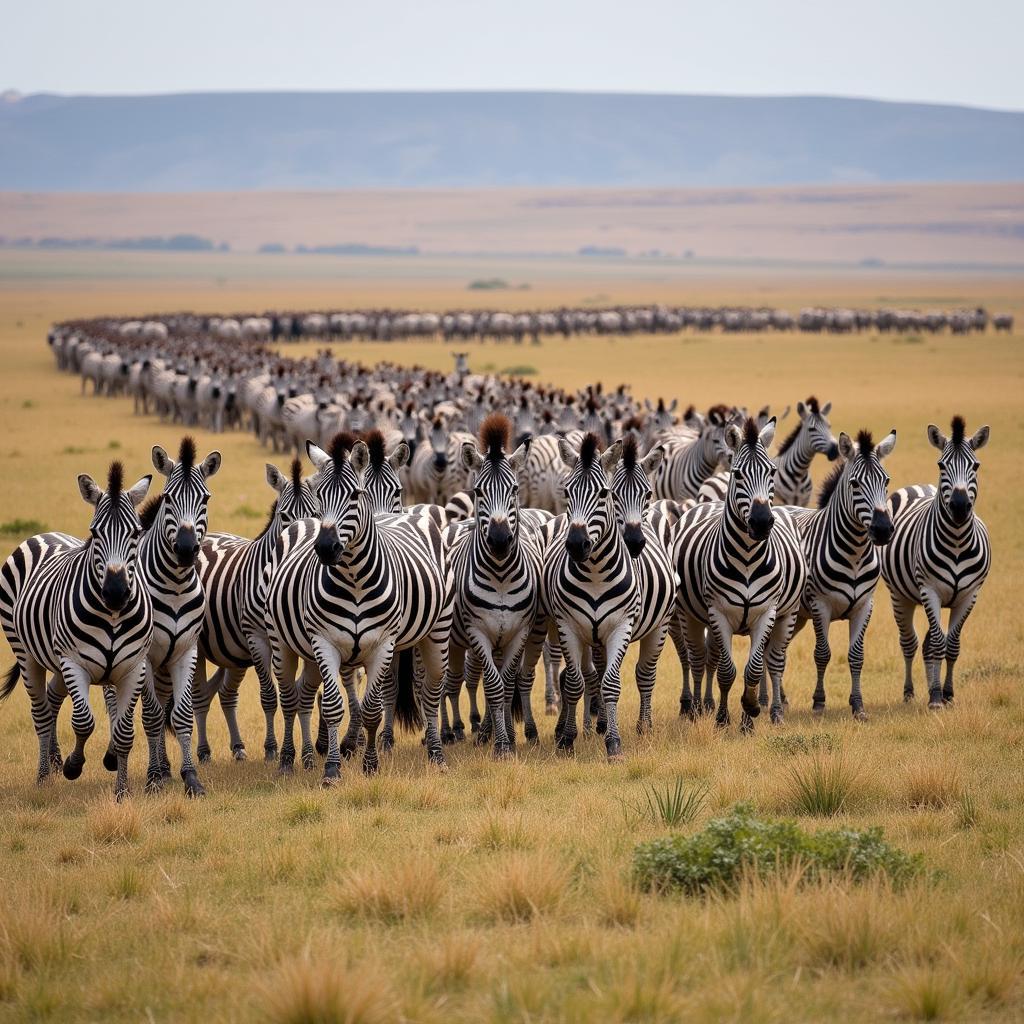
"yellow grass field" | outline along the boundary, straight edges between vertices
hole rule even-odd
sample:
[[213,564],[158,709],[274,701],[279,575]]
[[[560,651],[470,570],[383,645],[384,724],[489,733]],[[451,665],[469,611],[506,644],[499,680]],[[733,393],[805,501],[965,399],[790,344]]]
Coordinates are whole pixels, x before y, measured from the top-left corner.
[[[428,771],[418,737],[407,735],[373,780],[344,764],[342,785],[323,793],[319,771],[282,780],[259,757],[262,717],[253,678],[243,686],[241,719],[252,760],[233,763],[218,708],[212,710],[214,761],[200,768],[208,798],[187,803],[177,781],[158,797],[143,794],[145,743],[139,726],[131,765],[132,799],[119,807],[101,762],[105,716],[96,693],[98,728],[82,779],[35,786],[36,744],[23,688],[0,711],[0,1020],[298,1022],[744,1021],[1024,1020],[1024,696],[1021,685],[1022,484],[1024,335],[1014,337],[681,336],[550,341],[541,346],[471,346],[471,366],[496,370],[528,363],[539,380],[572,386],[629,381],[637,395],[782,407],[812,393],[833,402],[833,430],[898,430],[898,446],[887,464],[894,487],[937,477],[924,426],[963,413],[970,429],[989,422],[993,437],[981,457],[979,509],[993,536],[994,568],[964,635],[956,706],[937,714],[902,702],[902,665],[887,594],[881,587],[867,640],[864,686],[869,722],[851,721],[842,629],[835,627],[825,718],[810,713],[814,676],[809,629],[791,648],[786,725],[773,729],[762,715],[751,737],[677,719],[680,671],[670,648],[660,664],[653,736],[637,739],[630,659],[624,673],[624,763],[609,766],[599,737],[581,737],[572,761],[554,755],[551,720],[540,716],[541,744],[502,764],[469,744],[448,749],[449,772]],[[4,555],[20,541],[19,518],[82,534],[89,518],[73,478],[122,458],[132,481],[150,470],[150,445],[176,446],[182,428],[132,417],[130,400],[80,397],[78,380],[57,373],[43,339],[52,319],[190,308],[214,311],[391,302],[439,307],[469,302],[461,270],[442,281],[335,279],[330,270],[282,283],[248,274],[238,259],[193,274],[182,256],[178,276],[146,272],[147,260],[97,255],[70,276],[40,262],[0,280],[0,526]],[[767,816],[798,816],[806,829],[880,825],[893,843],[924,856],[930,874],[903,890],[842,880],[801,885],[797,872],[748,883],[733,895],[703,899],[643,894],[630,881],[633,846],[670,830],[644,810],[650,790],[664,791],[680,779],[709,793],[688,833],[742,799]],[[1023,312],[1020,279],[870,277],[557,281],[473,301],[522,304],[626,299],[941,305],[976,303]],[[262,471],[268,457],[250,436],[198,434],[199,448],[224,452],[224,467],[212,483],[211,529],[253,534],[272,498]],[[773,736],[832,737],[823,758],[853,780],[853,793],[836,819],[800,816],[794,778],[814,757]],[[354,345],[345,355],[451,367],[451,352],[442,344]]]

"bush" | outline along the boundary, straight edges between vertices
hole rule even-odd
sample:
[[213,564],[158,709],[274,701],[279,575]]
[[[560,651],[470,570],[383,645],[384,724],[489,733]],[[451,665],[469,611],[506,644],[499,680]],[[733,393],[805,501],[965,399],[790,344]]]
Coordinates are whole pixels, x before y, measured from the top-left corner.
[[0,533],[6,536],[31,535],[46,532],[47,526],[39,520],[16,518],[0,524]]
[[704,830],[692,836],[673,836],[639,844],[634,853],[634,876],[642,889],[679,890],[692,894],[733,887],[746,872],[762,874],[797,865],[803,866],[809,878],[844,872],[859,880],[881,872],[898,885],[920,871],[922,859],[891,846],[883,838],[881,829],[804,832],[793,820],[765,821],[756,817],[750,804],[739,803],[726,816],[711,820]]

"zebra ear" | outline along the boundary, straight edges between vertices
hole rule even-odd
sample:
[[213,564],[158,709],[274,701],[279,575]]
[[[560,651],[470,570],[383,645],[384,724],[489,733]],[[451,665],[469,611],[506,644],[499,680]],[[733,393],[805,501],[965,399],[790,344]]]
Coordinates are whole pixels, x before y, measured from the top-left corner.
[[357,474],[362,477],[369,463],[369,453],[367,445],[362,441],[358,439],[353,446],[350,457],[350,463]]
[[669,412],[674,413],[678,407],[678,398],[673,398],[673,399],[669,407]]
[[929,424],[927,428],[927,436],[930,444],[941,452],[945,447],[947,443],[947,439],[935,424]]
[[169,477],[174,468],[175,463],[161,446],[154,445],[152,451],[152,459],[154,468],[165,476]]
[[875,453],[879,460],[886,458],[894,450],[896,443],[896,430],[894,427],[888,435],[879,442],[875,449]]
[[395,448],[388,458],[389,463],[396,471],[409,462],[410,452],[409,446],[405,441],[401,441]]
[[574,468],[578,460],[578,453],[568,441],[563,438],[558,438],[558,448],[560,457],[565,466],[570,470]]
[[735,424],[730,423],[726,428],[724,434],[725,443],[731,452],[735,453],[739,448],[742,441],[742,432],[739,427]]
[[477,449],[475,441],[464,441],[461,446],[461,458],[463,466],[466,471],[473,471],[479,468],[483,461],[482,457]]
[[203,462],[200,468],[202,476],[206,479],[217,473],[221,465],[222,459],[221,453],[215,450],[209,454]]
[[152,475],[147,474],[143,477],[131,488],[126,492],[133,506],[137,508],[145,498],[152,481]]
[[645,456],[641,463],[641,467],[649,478],[653,476],[661,465],[664,459],[665,453],[663,445],[658,445]]
[[972,450],[977,450],[983,447],[987,444],[989,439],[990,429],[988,425],[983,425],[972,437],[968,443]]
[[799,400],[796,404],[796,410],[798,415],[801,420],[805,419],[807,412],[807,408],[804,402]]
[[843,459],[850,459],[854,451],[854,446],[851,437],[844,430],[839,434],[838,443],[839,453]]
[[766,449],[771,445],[774,439],[776,428],[776,419],[773,415],[765,424],[759,432],[759,440],[762,446]]
[[791,406],[787,405],[778,417],[778,422],[780,423],[784,421],[789,415],[791,411]]
[[527,459],[530,447],[530,441],[526,439],[509,457],[509,463],[514,472],[519,472],[523,467]]
[[282,492],[287,482],[287,480],[277,467],[272,464],[268,463],[265,466],[267,483],[279,494]]
[[601,462],[602,468],[607,475],[611,476],[621,457],[622,447],[622,440],[618,438],[601,456]]
[[831,401],[824,404],[821,408],[821,414],[823,417],[827,417],[831,411],[832,405]]
[[102,496],[103,492],[91,477],[87,474],[80,474],[77,479],[82,497],[88,504],[95,506]]
[[331,456],[311,440],[306,440],[306,452],[312,463],[318,471],[331,460]]

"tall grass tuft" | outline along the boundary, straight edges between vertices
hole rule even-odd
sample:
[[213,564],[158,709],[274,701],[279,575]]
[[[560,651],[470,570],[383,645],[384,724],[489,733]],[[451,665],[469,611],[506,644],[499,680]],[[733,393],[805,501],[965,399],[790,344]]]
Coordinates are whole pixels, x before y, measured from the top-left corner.
[[841,754],[827,755],[816,753],[812,759],[803,765],[794,765],[790,771],[790,785],[789,804],[795,813],[818,817],[834,817],[848,807],[853,798],[858,774],[857,770],[849,765]]
[[415,856],[404,860],[386,870],[373,863],[350,869],[337,883],[330,894],[330,902],[342,914],[352,917],[363,917],[384,924],[396,924],[429,917],[438,909],[445,892],[444,880],[435,864],[424,857]]
[[130,801],[116,803],[102,798],[88,812],[89,827],[93,836],[98,842],[109,844],[131,844],[138,841],[142,832],[142,821],[140,813],[136,806]]
[[655,823],[660,822],[669,828],[691,823],[700,812],[707,798],[709,787],[702,783],[688,790],[682,778],[677,778],[673,784],[662,790],[652,785],[645,787],[648,814]]
[[480,912],[485,918],[513,923],[522,923],[556,910],[563,901],[569,881],[569,873],[561,864],[549,858],[513,854],[494,866],[488,866],[477,887]]
[[961,798],[963,790],[957,769],[946,763],[935,760],[912,765],[908,771],[904,785],[905,798],[909,807],[916,809],[943,809],[955,803]]
[[960,1016],[961,1002],[956,984],[947,971],[941,967],[932,966],[907,968],[896,977],[892,987],[892,1007],[898,1017],[919,1021],[938,1021]]
[[261,988],[262,1017],[270,1024],[388,1024],[398,1018],[399,1007],[388,986],[369,968],[340,968],[335,960],[328,958],[317,960],[307,953],[281,966]]

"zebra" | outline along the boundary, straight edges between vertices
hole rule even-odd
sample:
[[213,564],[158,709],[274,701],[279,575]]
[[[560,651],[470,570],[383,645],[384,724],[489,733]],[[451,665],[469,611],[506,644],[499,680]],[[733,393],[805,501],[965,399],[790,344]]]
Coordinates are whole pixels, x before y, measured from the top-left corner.
[[[246,752],[237,721],[238,689],[249,666],[254,666],[259,680],[260,698],[266,721],[264,760],[275,761],[278,747],[274,724],[278,703],[271,670],[270,651],[264,619],[267,568],[273,561],[279,535],[295,521],[319,516],[320,505],[309,481],[302,478],[302,463],[293,458],[288,478],[274,464],[266,463],[266,480],[277,495],[263,530],[253,540],[225,533],[209,533],[202,543],[198,561],[199,575],[207,597],[199,648],[200,658],[196,673],[194,702],[197,730],[197,754],[201,763],[209,761],[212,755],[207,734],[207,714],[214,695],[218,695],[228,727],[232,754],[236,760],[245,760]],[[218,669],[208,680],[204,662],[209,661]]]
[[153,638],[153,611],[148,589],[138,580],[139,544],[142,528],[137,511],[153,479],[148,475],[126,490],[120,461],[110,465],[105,491],[87,474],[79,474],[78,483],[83,500],[95,508],[88,541],[67,545],[67,540],[50,541],[47,534],[28,539],[8,559],[2,574],[6,590],[8,581],[20,579],[22,585],[12,604],[5,593],[4,631],[17,659],[0,690],[0,700],[8,697],[21,677],[30,696],[33,721],[39,743],[38,782],[46,779],[51,767],[51,743],[56,724],[46,694],[46,672],[59,673],[73,703],[72,725],[76,736],[75,748],[63,763],[63,773],[67,779],[78,779],[85,762],[85,744],[96,726],[87,695],[90,684],[110,687],[111,740],[103,765],[116,773],[115,796],[120,800],[129,794],[127,764],[134,737],[134,710],[143,685],[146,656]]
[[[281,752],[281,770],[290,772],[294,757],[292,726],[297,709],[301,718],[303,766],[313,767],[310,720],[315,692],[323,684],[322,710],[328,725],[328,749],[323,778],[327,786],[339,777],[340,761],[337,733],[342,711],[337,673],[362,665],[368,678],[361,710],[366,741],[362,771],[371,775],[380,767],[375,738],[385,704],[392,703],[395,683],[391,668],[395,653],[412,647],[418,652],[424,679],[420,694],[428,759],[432,764],[445,765],[437,725],[437,714],[447,663],[448,638],[452,625],[451,579],[440,530],[430,517],[417,515],[376,516],[365,494],[364,481],[369,455],[365,442],[357,441],[350,449],[336,436],[328,452],[307,441],[307,453],[317,470],[316,485],[323,509],[320,523],[306,521],[292,525],[278,545],[286,549],[271,579],[266,612],[274,669],[285,717],[285,737]],[[299,687],[295,683],[295,668],[300,657],[308,664]],[[309,670],[311,662],[319,668],[319,678]]]
[[728,694],[737,674],[731,652],[733,635],[750,635],[750,654],[744,670],[741,727],[748,732],[759,712],[758,691],[765,668],[765,653],[773,685],[773,705],[781,703],[781,678],[807,575],[798,533],[787,518],[773,513],[771,505],[776,468],[766,451],[774,436],[776,422],[773,416],[760,431],[755,421],[747,418],[742,428],[732,423],[725,428],[725,442],[732,454],[729,489],[724,503],[699,503],[678,522],[673,557],[681,581],[677,594],[677,612],[690,670],[698,693],[706,664],[709,684],[716,668],[720,695],[716,718],[719,726],[729,725]]
[[[466,470],[473,475],[474,518],[471,523],[454,523],[446,530],[454,591],[454,613],[444,697],[451,705],[454,718],[459,721],[458,703],[464,676],[467,652],[483,672],[484,693],[494,739],[494,757],[501,759],[513,754],[512,700],[519,681],[518,663],[537,615],[541,552],[529,529],[521,526],[518,474],[526,459],[530,442],[525,442],[508,456],[512,427],[506,416],[492,413],[481,426],[479,451],[475,443],[463,443],[461,458]],[[447,726],[447,713],[442,710],[442,741],[451,742],[456,736]]]
[[720,463],[728,459],[729,453],[724,443],[724,431],[732,419],[729,410],[724,405],[711,408],[706,422],[697,430],[687,426],[655,435],[655,442],[664,442],[665,456],[654,478],[654,496],[659,499],[671,499],[679,501],[689,498],[697,498],[703,483],[715,473]]
[[[894,526],[887,506],[888,477],[881,463],[895,448],[896,434],[895,428],[876,447],[869,431],[860,430],[855,441],[843,431],[837,441],[840,461],[821,489],[816,510],[785,506],[778,513],[790,517],[800,534],[807,568],[807,579],[795,628],[798,632],[810,618],[814,627],[817,682],[813,698],[813,712],[822,713],[825,707],[824,675],[831,657],[828,640],[829,626],[834,620],[849,620],[848,662],[851,676],[850,707],[855,720],[866,720],[860,682],[864,658],[864,638],[873,607],[874,593],[880,574],[880,561],[877,550],[891,540]],[[783,713],[781,703],[771,705],[771,722],[781,722]],[[766,690],[762,689],[761,704],[767,704]]]
[[838,445],[831,432],[830,424],[827,418],[831,410],[831,401],[821,407],[816,397],[810,396],[805,403],[798,401],[796,406],[799,421],[794,429],[780,444],[775,457],[775,462],[778,468],[775,484],[775,503],[781,505],[806,506],[810,504],[813,487],[809,471],[815,453],[825,454],[829,461],[834,461],[839,453]]
[[[928,442],[940,452],[938,486],[908,487],[893,493],[890,504],[894,523],[894,536],[882,554],[881,571],[891,595],[905,666],[904,701],[914,700],[912,665],[918,642],[913,620],[916,607],[923,604],[929,625],[923,647],[930,708],[938,709],[954,701],[954,667],[960,652],[960,635],[991,567],[991,547],[986,526],[976,514],[978,461],[975,453],[987,444],[991,431],[986,424],[968,438],[964,418],[954,415],[948,439],[934,423],[927,427]],[[941,627],[941,608],[950,608],[946,632]],[[944,683],[940,678],[943,659],[947,665]]]
[[556,745],[561,752],[572,753],[577,732],[576,706],[584,692],[587,649],[595,648],[594,661],[601,672],[599,701],[604,714],[606,754],[611,762],[622,758],[617,709],[621,689],[620,670],[628,644],[641,641],[636,682],[641,691],[641,714],[638,731],[645,730],[645,690],[653,683],[656,664],[665,639],[675,582],[667,554],[651,532],[643,551],[663,558],[664,593],[659,589],[643,594],[644,576],[623,537],[626,526],[624,506],[613,498],[608,474],[616,472],[624,445],[618,440],[602,454],[598,435],[587,433],[578,450],[565,439],[559,439],[559,453],[569,472],[565,485],[566,515],[554,530],[545,552],[541,594],[544,610],[553,621],[565,662],[562,680],[562,701],[556,728]]

